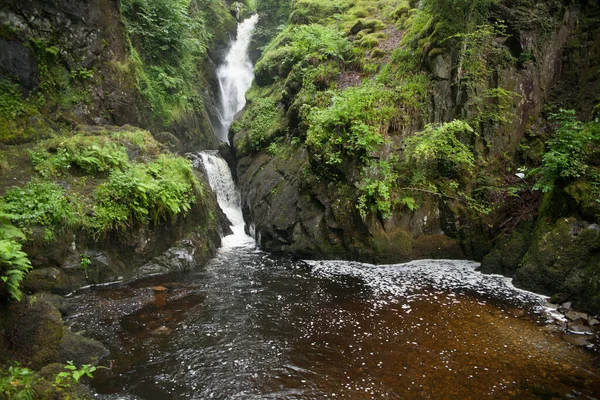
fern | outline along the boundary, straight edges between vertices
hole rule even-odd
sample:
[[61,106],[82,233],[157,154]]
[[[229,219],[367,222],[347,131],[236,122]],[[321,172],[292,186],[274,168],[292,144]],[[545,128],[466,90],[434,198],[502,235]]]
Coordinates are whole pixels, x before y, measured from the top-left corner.
[[5,284],[10,295],[15,299],[20,301],[22,297],[22,293],[20,289],[21,282],[25,277],[27,273],[32,267],[26,253],[21,250],[21,245],[15,241],[2,239],[0,242],[0,279]]

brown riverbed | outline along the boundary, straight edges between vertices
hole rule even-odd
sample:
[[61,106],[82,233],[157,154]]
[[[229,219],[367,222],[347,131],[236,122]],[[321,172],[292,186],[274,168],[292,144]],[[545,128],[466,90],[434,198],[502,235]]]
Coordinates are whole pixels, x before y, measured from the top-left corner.
[[[536,399],[591,398],[600,396],[600,375],[596,353],[570,345],[561,338],[563,334],[545,326],[539,297],[502,286],[503,278],[487,278],[465,268],[452,272],[453,263],[423,266],[374,268],[353,263],[350,268],[327,264],[324,272],[315,264],[309,265],[248,250],[223,251],[212,263],[199,271],[79,292],[71,298],[78,311],[72,319],[75,329],[83,329],[109,346],[113,354],[102,363],[112,368],[99,373],[92,384],[100,399],[314,399],[335,398],[358,399],[472,399],[491,398]],[[167,290],[155,290],[158,284]]]

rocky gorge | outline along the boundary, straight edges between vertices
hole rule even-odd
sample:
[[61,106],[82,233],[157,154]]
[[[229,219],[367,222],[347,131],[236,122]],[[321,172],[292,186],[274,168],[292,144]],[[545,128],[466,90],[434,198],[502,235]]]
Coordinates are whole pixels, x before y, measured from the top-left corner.
[[[548,304],[516,305],[520,300],[494,298],[489,314],[529,322],[542,306],[556,318],[545,329],[594,354],[600,309],[599,149],[600,135],[599,61],[600,5],[596,2],[494,0],[462,1],[321,1],[105,0],[9,1],[0,4],[0,274],[0,362],[10,374],[0,396],[8,396],[23,383],[38,398],[92,398],[87,387],[55,378],[70,364],[82,375],[103,359],[128,364],[136,346],[107,344],[107,337],[125,332],[152,346],[190,326],[182,310],[194,309],[220,295],[221,281],[210,274],[223,257],[232,265],[231,276],[243,275],[247,280],[223,291],[244,294],[261,278],[243,269],[244,261],[260,272],[264,262],[277,271],[299,270],[301,275],[284,278],[301,286],[306,265],[295,260],[348,260],[382,265],[427,259],[476,260],[482,273],[510,276],[517,287],[547,295]],[[218,150],[234,172],[247,231],[270,256],[243,255],[242,260],[228,260],[229,244],[218,250],[231,228],[204,169],[197,164],[200,150]],[[237,113],[225,139],[219,71],[239,23],[256,12],[260,15],[248,53],[254,65],[254,80],[243,109]],[[544,387],[522,383],[513,395],[560,396],[575,386],[592,396],[597,381],[581,373],[563,388],[567,373]],[[342,279],[341,298],[369,297],[351,274]],[[473,309],[478,309],[477,287],[458,292]],[[455,294],[434,286],[418,289],[452,299]],[[161,395],[140,389],[140,398],[173,398],[165,388]],[[211,289],[202,288],[186,271],[199,271]],[[103,315],[104,327],[85,320],[85,313]],[[104,292],[101,285],[113,282],[119,289]],[[248,301],[249,316],[262,306]],[[279,294],[268,279],[260,284]],[[102,382],[116,379],[110,369]],[[78,332],[86,323],[96,330]],[[76,291],[91,286],[91,295]]]

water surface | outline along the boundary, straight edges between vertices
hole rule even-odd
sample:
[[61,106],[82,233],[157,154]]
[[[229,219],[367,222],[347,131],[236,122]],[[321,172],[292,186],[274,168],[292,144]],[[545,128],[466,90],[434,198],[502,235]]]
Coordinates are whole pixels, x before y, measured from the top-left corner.
[[[538,315],[541,297],[512,288],[505,278],[474,273],[475,263],[460,261],[422,261],[401,265],[379,267],[351,262],[302,262],[270,255],[247,247],[222,248],[217,257],[206,266],[195,271],[78,292],[71,300],[79,311],[72,319],[74,330],[84,329],[92,336],[108,344],[112,355],[102,363],[112,368],[100,372],[92,383],[98,398],[109,399],[379,399],[424,398],[436,399],[527,398],[566,398],[600,394],[600,379],[592,356],[568,344],[526,315]],[[167,290],[155,292],[156,285],[163,285]]]

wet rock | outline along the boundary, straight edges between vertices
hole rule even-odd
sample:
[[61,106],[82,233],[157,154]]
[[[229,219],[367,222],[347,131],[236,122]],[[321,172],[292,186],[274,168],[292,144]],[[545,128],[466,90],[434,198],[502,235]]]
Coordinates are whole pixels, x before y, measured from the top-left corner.
[[98,364],[98,361],[109,355],[109,352],[103,344],[97,341],[80,335],[73,332],[69,329],[65,327],[64,332],[63,339],[60,346],[60,361],[64,363],[68,361],[73,361],[76,365],[87,364]]
[[62,296],[57,294],[47,293],[38,293],[34,296],[41,301],[45,301],[49,303],[53,306],[64,316],[68,315],[72,309],[72,305]]
[[167,336],[171,334],[171,329],[163,325],[164,326],[162,326],[158,328],[153,331],[153,334]]
[[16,302],[11,304],[8,311],[8,325],[6,331],[6,336],[9,349],[17,358],[27,359],[30,367],[34,369],[39,369],[45,365],[59,360],[60,347],[63,337],[63,322],[59,311],[48,302],[39,300],[32,296],[24,298],[21,302]]
[[590,328],[586,326],[582,323],[574,322],[570,322],[567,324],[567,328],[571,331],[575,333],[584,334],[592,334],[592,332]]
[[151,261],[143,265],[140,269],[140,274],[143,275],[159,273],[164,273],[176,271],[182,271],[191,269],[195,264],[195,256],[196,248],[191,240],[182,240],[167,250],[162,254],[156,257]]
[[576,335],[565,335],[563,339],[565,341],[573,345],[582,347],[586,347],[590,345],[590,343],[584,336]]
[[30,48],[17,41],[7,40],[0,38],[0,77],[7,78],[15,77],[20,84],[29,91],[34,90],[37,86],[38,82],[37,71],[37,64],[34,56]]
[[563,329],[559,326],[555,324],[550,324],[546,325],[542,328],[544,331],[552,333],[556,333],[563,332]]
[[84,281],[76,277],[67,274],[61,269],[53,267],[35,269],[29,272],[24,282],[24,290],[31,293],[42,292],[48,292],[58,294],[67,294],[79,287],[83,286]]
[[588,324],[591,328],[592,327],[596,326],[600,324],[600,321],[596,318],[590,317],[588,320]]
[[565,316],[568,320],[576,322],[577,321],[583,323],[583,320],[587,322],[588,318],[587,314],[571,310],[568,311],[564,313]]
[[449,80],[452,78],[452,70],[453,68],[451,55],[447,54],[438,54],[431,58],[430,63],[430,69],[434,76],[440,79]]
[[555,322],[557,326],[561,327],[562,329],[566,329],[567,327],[567,322],[566,322],[562,320],[556,320],[556,322]]

